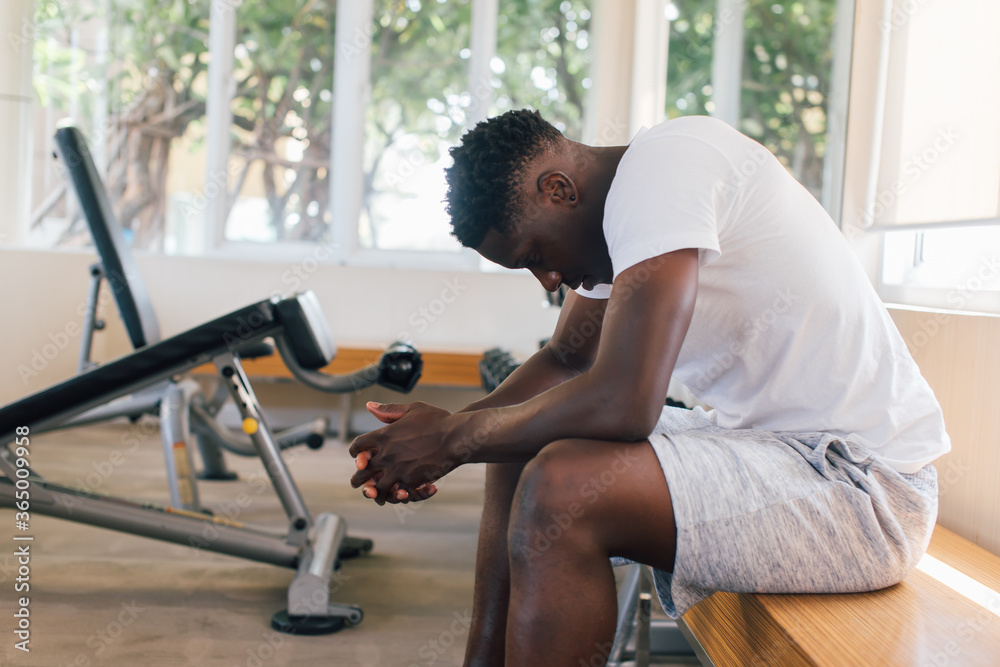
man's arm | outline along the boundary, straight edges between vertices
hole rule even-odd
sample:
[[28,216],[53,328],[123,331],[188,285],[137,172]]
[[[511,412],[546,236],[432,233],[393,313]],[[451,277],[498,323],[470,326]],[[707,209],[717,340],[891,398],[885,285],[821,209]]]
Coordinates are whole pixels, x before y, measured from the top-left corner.
[[[648,259],[623,272],[617,280],[603,318],[598,353],[587,370],[522,402],[501,407],[489,407],[453,414],[421,404],[410,404],[405,414],[394,424],[356,439],[350,453],[374,452],[371,464],[351,478],[356,487],[381,472],[375,485],[380,502],[395,482],[410,488],[440,477],[461,463],[528,460],[549,443],[569,437],[617,441],[640,441],[651,433],[662,407],[669,380],[693,313],[697,290],[698,250],[687,249]],[[569,342],[568,332],[560,340]]]
[[593,365],[599,346],[601,327],[608,301],[582,297],[571,291],[565,300],[552,336],[546,344],[513,372],[500,386],[484,398],[470,404],[458,412],[466,412],[518,404],[536,396],[587,371]]
[[[552,335],[547,343],[514,371],[489,395],[466,406],[460,413],[513,405],[523,402],[582,373],[591,367],[596,357],[599,346],[601,327],[608,301],[587,298],[570,291],[565,300]],[[369,403],[367,407],[372,414],[385,423],[391,424],[412,408],[414,404],[395,404],[385,405]],[[431,497],[437,490],[431,483],[404,495],[406,500],[420,501]],[[362,451],[357,456],[359,470],[366,469],[370,456],[370,451]],[[387,498],[388,503],[400,500],[393,491]]]

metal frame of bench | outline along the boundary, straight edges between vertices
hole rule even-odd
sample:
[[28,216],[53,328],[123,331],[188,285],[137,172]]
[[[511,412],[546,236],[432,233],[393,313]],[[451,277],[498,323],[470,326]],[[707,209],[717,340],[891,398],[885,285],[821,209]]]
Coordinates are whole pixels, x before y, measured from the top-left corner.
[[[196,479],[229,480],[237,477],[227,469],[222,449],[243,456],[256,456],[255,449],[248,437],[221,424],[216,417],[230,394],[220,385],[212,397],[204,396],[193,381],[176,382],[168,379],[109,405],[100,406],[52,427],[65,428],[125,417],[134,421],[146,414],[161,418],[161,436],[171,506],[193,511],[201,511]],[[98,316],[98,297],[102,283],[106,282],[113,296],[129,339],[135,350],[159,342],[161,335],[158,321],[146,288],[82,133],[70,124],[55,131],[54,142],[101,260],[91,266],[78,364],[80,374],[97,365],[90,359],[94,334],[105,326]],[[321,447],[330,425],[327,419],[316,419],[275,433],[277,445],[283,450],[303,443],[315,448]],[[241,347],[240,356],[244,359],[274,354],[273,346],[263,342]],[[196,477],[187,445],[191,434],[201,454],[202,472]]]
[[696,655],[677,622],[669,619],[651,619],[654,594],[652,576],[647,566],[634,563],[628,565],[618,593],[618,616],[616,633],[606,663],[607,667],[648,667],[652,658],[686,658]]
[[[330,602],[330,580],[339,556],[371,550],[372,541],[347,538],[345,522],[333,512],[311,516],[281,456],[237,353],[241,346],[273,338],[286,364],[300,380],[319,390],[340,392],[358,389],[380,382],[401,380],[389,372],[400,369],[388,358],[347,376],[330,376],[319,372],[337,353],[314,294],[307,292],[288,298],[257,302],[173,337],[148,346],[0,408],[0,507],[15,508],[15,482],[19,480],[11,446],[18,428],[27,426],[34,435],[96,407],[149,387],[210,361],[243,417],[244,428],[259,456],[288,518],[287,533],[277,535],[204,514],[140,504],[47,482],[32,468],[28,477],[32,512],[295,569],[297,573],[288,590],[288,608],[271,619],[275,629],[303,634],[321,634],[361,622],[363,615],[360,607]],[[411,373],[404,378],[411,388],[420,372],[420,358],[400,349]]]

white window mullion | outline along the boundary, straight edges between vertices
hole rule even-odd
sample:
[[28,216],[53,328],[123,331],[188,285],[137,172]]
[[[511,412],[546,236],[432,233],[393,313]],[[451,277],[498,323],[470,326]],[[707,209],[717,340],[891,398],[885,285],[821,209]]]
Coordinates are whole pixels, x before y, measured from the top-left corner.
[[[889,70],[892,42],[892,29],[882,29],[876,66],[876,85],[873,102],[872,136],[867,185],[865,190],[864,207],[862,217],[862,225],[867,228],[875,222],[875,208],[882,157],[886,107]],[[879,26],[892,26],[893,0],[882,0],[882,15]]]
[[374,31],[374,0],[338,0],[336,8],[336,21],[332,117],[332,145],[330,157],[330,207],[335,254],[341,263],[359,249],[358,226],[364,189],[362,165],[363,161],[365,118],[371,95],[371,48]]
[[0,198],[4,203],[4,215],[0,220],[0,243],[20,242],[27,238],[31,203],[32,117],[33,92],[32,84],[33,36],[24,26],[33,26],[34,4],[33,0],[21,0],[14,2],[4,2],[0,8],[0,35],[3,35],[3,55],[0,59],[0,118],[5,119],[0,125],[0,143],[4,148],[4,154],[0,159]]
[[497,35],[498,0],[473,0],[471,11],[471,23],[469,71],[469,89],[471,101],[466,118],[466,128],[472,128],[477,123],[487,118],[495,99],[495,89],[490,82],[493,77],[491,62],[496,53]]
[[237,25],[236,6],[229,0],[212,0],[210,17],[209,44],[208,90],[206,104],[206,174],[204,187],[205,207],[205,250],[210,252],[224,245],[226,220],[228,216],[229,158],[231,147],[230,133],[232,122],[231,103],[234,91],[233,71],[235,42]]
[[667,73],[670,21],[666,18],[667,0],[636,0],[635,6],[629,135],[633,137],[642,126],[650,127],[664,120],[667,82]]
[[847,117],[850,82],[851,58],[854,34],[855,0],[837,0],[832,49],[832,65],[830,89],[827,100],[826,152],[823,163],[823,177],[822,204],[834,221],[843,227],[842,213],[845,163],[846,157]]
[[714,24],[714,35],[712,69],[712,84],[714,109],[711,114],[738,129],[740,119],[740,106],[742,86],[742,75],[744,32],[745,0],[718,0]]

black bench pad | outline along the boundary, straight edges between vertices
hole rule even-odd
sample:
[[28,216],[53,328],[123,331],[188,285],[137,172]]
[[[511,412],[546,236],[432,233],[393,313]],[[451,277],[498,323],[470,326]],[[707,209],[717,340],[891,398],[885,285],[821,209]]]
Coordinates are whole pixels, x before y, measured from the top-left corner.
[[18,426],[27,426],[33,430],[58,422],[158,381],[206,362],[216,355],[262,339],[279,331],[281,327],[273,301],[264,300],[237,310],[180,334],[141,349],[0,408],[0,445],[7,441]]

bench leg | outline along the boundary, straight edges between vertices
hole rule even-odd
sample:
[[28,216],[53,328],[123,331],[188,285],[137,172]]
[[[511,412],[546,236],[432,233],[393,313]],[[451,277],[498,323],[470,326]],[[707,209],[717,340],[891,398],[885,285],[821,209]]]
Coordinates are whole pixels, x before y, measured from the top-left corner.
[[362,621],[363,613],[360,606],[330,603],[331,581],[334,580],[334,592],[339,588],[341,582],[335,571],[338,566],[338,554],[346,536],[346,522],[334,513],[322,513],[316,519],[309,545],[303,551],[296,576],[288,590],[288,609],[277,613],[272,619],[272,627],[276,630],[291,634],[315,635],[332,633],[346,626],[356,625]]
[[187,379],[169,387],[161,401],[160,413],[161,425],[161,438],[172,506],[191,511],[200,511],[200,505],[189,446],[191,440],[190,419],[190,409],[193,398],[200,393],[200,387],[195,381]]
[[618,624],[611,651],[607,660],[607,667],[649,667],[652,658],[665,656],[689,658],[696,655],[678,623],[667,619],[652,620],[653,589],[651,573],[645,565],[632,564],[627,566],[626,574],[619,589],[618,600]]

